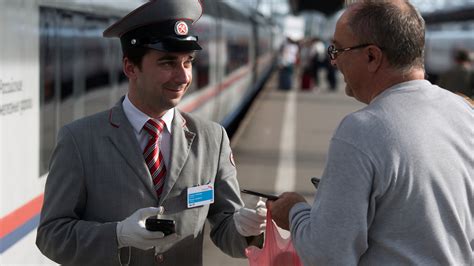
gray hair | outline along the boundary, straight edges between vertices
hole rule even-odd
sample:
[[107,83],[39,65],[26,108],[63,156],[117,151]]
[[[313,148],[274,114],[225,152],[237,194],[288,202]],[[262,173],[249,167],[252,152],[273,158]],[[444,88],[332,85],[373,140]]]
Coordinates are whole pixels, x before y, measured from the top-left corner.
[[397,1],[383,0],[360,0],[349,7],[353,8],[348,18],[348,24],[351,31],[359,38],[361,43],[368,43],[377,45],[382,49],[388,60],[391,66],[404,72],[416,68],[424,68],[425,23],[419,12],[407,0],[402,0],[400,5]]

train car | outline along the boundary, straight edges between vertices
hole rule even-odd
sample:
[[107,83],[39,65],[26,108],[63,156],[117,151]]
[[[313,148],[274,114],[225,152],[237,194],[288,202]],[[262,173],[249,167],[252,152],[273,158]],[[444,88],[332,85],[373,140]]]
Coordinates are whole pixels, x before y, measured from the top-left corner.
[[458,49],[465,49],[470,51],[474,57],[474,5],[451,8],[447,8],[441,11],[437,11],[423,14],[426,23],[425,66],[428,80],[436,82],[440,74],[444,73],[453,66],[453,54]]
[[[117,19],[145,1],[76,0],[72,1],[38,0],[21,1],[0,0],[0,32],[3,41],[0,45],[0,178],[1,185],[0,206],[0,265],[23,264],[35,265],[52,263],[38,251],[35,245],[36,228],[38,224],[49,160],[56,141],[56,133],[63,125],[81,117],[107,109],[114,105],[127,89],[126,77],[122,73],[120,44],[118,40],[102,38],[102,31]],[[204,14],[196,24],[202,51],[198,53],[193,69],[193,84],[178,108],[218,122],[228,128],[232,127],[242,110],[247,106],[271,71],[275,57],[275,29],[271,21],[250,8],[239,10],[221,1],[204,0]]]

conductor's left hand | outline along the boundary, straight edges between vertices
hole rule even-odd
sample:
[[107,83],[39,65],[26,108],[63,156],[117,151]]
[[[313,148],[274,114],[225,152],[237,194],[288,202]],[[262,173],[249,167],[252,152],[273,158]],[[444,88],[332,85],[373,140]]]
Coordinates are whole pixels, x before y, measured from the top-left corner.
[[243,207],[236,212],[233,216],[234,221],[237,230],[241,235],[246,237],[251,236],[255,236],[259,235],[265,231],[266,225],[266,218],[267,210],[264,202],[260,198],[254,207],[246,206],[248,207]]

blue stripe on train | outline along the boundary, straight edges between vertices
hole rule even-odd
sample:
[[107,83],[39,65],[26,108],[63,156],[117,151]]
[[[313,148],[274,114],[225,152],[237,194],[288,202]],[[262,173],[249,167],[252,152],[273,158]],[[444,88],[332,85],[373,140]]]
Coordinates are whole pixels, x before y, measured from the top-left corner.
[[34,216],[28,221],[13,231],[2,238],[0,240],[0,254],[4,252],[32,231],[39,225],[40,215],[41,214],[36,214],[38,215]]

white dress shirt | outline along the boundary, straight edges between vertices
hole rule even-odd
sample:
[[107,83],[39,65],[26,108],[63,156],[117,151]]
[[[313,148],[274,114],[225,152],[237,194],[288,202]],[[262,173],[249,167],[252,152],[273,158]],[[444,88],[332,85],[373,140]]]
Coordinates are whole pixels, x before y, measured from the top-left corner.
[[[129,99],[127,94],[122,104],[125,114],[134,129],[135,135],[142,151],[144,150],[149,139],[149,135],[142,128],[149,119],[153,119],[141,111],[131,103]],[[159,138],[159,144],[160,150],[164,158],[166,169],[170,169],[170,165],[171,147],[172,122],[174,115],[174,107],[165,113],[161,118],[165,123],[166,125]]]

